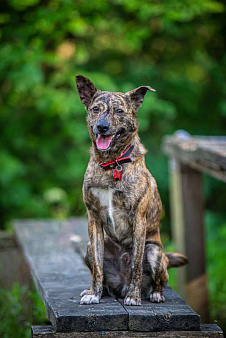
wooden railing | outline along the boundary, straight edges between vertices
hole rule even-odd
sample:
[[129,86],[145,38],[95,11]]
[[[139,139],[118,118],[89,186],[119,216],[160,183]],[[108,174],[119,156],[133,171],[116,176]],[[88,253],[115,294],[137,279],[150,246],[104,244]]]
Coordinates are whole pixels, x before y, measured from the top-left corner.
[[209,136],[205,137],[192,136],[183,130],[179,130],[172,136],[165,136],[162,143],[162,150],[169,158],[170,194],[172,226],[173,235],[177,250],[187,255],[190,262],[188,266],[178,270],[178,291],[201,316],[205,321],[209,321],[207,277],[206,274],[205,249],[204,212],[204,201],[202,181],[202,173],[208,174],[226,183],[226,137],[213,137]]

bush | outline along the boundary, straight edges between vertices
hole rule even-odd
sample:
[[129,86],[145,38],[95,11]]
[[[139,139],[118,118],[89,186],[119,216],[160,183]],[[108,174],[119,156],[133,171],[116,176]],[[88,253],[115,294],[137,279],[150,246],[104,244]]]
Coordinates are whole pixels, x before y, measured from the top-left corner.
[[[40,298],[35,289],[30,293],[25,285],[21,287],[18,283],[14,283],[12,290],[0,289],[0,315],[1,319],[0,324],[0,336],[3,338],[30,338],[30,329],[33,324],[39,325],[43,325],[46,323],[47,319],[45,312],[44,306]],[[31,308],[29,307],[28,302],[31,303]]]

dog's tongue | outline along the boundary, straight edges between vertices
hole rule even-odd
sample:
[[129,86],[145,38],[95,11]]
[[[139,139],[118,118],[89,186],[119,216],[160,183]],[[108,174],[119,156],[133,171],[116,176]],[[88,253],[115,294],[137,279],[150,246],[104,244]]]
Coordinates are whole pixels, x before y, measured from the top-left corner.
[[112,139],[112,135],[109,136],[99,135],[96,141],[96,144],[99,149],[104,150],[108,149],[110,145]]

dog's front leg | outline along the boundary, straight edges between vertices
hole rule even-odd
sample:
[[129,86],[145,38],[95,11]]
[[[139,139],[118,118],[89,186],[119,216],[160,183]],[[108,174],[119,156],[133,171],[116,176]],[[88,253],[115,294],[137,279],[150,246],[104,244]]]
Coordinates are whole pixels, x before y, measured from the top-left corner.
[[103,228],[100,220],[95,217],[91,211],[88,211],[88,227],[90,242],[92,257],[92,270],[90,270],[92,279],[92,285],[90,290],[83,295],[81,299],[80,304],[86,304],[99,303],[102,294],[103,286],[102,288],[103,278],[103,265],[104,243]]
[[146,236],[146,222],[143,220],[137,217],[134,226],[133,242],[132,257],[131,266],[132,272],[132,276],[130,285],[126,296],[124,300],[124,305],[141,305],[141,297],[142,275],[142,266],[144,251]]

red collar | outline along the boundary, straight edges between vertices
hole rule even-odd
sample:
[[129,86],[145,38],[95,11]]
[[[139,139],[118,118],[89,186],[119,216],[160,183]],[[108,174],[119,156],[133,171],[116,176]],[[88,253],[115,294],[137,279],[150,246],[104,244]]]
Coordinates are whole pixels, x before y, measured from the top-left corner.
[[123,154],[114,160],[109,162],[103,163],[99,163],[100,167],[105,170],[107,170],[114,169],[113,176],[114,179],[117,180],[121,180],[122,174],[122,164],[132,162],[131,156],[133,152],[134,148],[134,145],[129,145],[123,153]]

